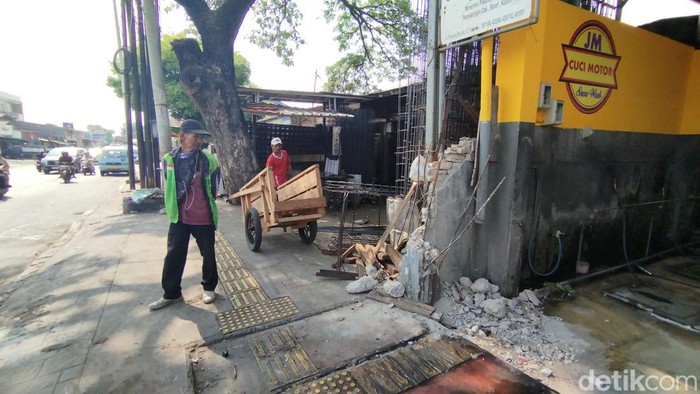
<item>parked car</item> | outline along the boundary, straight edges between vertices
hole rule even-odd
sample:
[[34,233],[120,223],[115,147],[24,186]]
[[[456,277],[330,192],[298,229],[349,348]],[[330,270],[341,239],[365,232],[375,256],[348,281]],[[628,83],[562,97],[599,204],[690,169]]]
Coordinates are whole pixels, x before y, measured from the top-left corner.
[[109,173],[129,173],[129,168],[128,151],[126,146],[104,146],[102,149],[98,157],[99,172],[101,176],[103,176]]
[[41,167],[44,174],[48,174],[53,171],[58,171],[58,160],[61,155],[61,151],[67,151],[73,158],[76,165],[76,171],[80,171],[80,161],[85,153],[87,151],[83,148],[77,147],[55,147],[48,152],[45,157],[41,159]]

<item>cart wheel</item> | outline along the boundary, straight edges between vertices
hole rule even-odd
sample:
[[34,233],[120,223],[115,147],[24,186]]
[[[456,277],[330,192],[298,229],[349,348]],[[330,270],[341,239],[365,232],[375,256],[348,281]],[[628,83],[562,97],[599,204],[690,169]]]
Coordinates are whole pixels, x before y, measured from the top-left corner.
[[299,235],[302,241],[307,244],[311,244],[315,240],[317,233],[317,221],[313,221],[307,223],[305,227],[298,228]]
[[260,216],[257,209],[251,207],[248,209],[245,220],[245,226],[246,238],[249,249],[253,251],[257,251],[260,249],[262,238],[262,232]]

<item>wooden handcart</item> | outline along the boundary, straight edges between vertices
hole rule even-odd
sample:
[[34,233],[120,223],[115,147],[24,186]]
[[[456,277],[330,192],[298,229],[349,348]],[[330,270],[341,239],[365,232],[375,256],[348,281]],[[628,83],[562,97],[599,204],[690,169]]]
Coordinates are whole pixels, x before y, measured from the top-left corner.
[[304,243],[311,244],[316,237],[317,231],[317,220],[325,216],[326,200],[323,195],[319,166],[314,164],[275,189],[274,176],[270,167],[266,168],[259,173],[231,197],[240,198],[246,237],[249,248],[253,251],[259,251],[261,244],[263,231],[268,233],[272,227],[281,227],[286,231],[288,227],[294,229],[298,229],[299,236]]

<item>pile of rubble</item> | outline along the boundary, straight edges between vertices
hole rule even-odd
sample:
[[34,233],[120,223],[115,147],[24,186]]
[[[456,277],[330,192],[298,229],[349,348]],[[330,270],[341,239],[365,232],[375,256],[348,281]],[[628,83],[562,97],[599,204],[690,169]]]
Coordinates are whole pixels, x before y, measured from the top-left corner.
[[561,319],[544,315],[541,310],[542,305],[536,293],[526,289],[513,299],[503,298],[498,292],[499,288],[484,278],[472,282],[469,278],[463,277],[457,282],[443,282],[441,305],[440,309],[443,313],[441,322],[498,357],[524,371],[545,379],[552,375],[552,370],[548,367],[555,363],[571,364],[582,350],[576,344],[564,343],[550,327],[557,324]]

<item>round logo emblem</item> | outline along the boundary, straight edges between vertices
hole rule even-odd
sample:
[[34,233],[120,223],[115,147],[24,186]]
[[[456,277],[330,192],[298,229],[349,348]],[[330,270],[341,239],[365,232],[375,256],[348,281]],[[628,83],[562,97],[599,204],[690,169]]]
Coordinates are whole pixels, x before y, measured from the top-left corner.
[[621,58],[617,56],[614,41],[608,29],[600,21],[590,20],[585,22],[576,30],[568,44],[562,44],[564,59],[564,66],[559,80],[566,83],[568,95],[576,108],[583,113],[590,114],[599,110],[606,102],[610,96],[613,89],[617,89],[616,72]]

